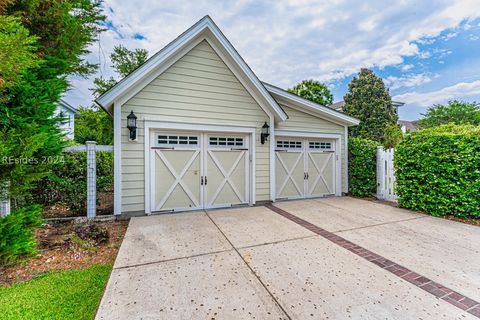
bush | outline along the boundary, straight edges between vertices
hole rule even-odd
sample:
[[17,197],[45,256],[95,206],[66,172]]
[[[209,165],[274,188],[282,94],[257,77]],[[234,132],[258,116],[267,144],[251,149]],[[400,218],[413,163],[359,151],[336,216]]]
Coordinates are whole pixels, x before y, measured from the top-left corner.
[[41,210],[40,206],[31,206],[15,210],[9,215],[0,219],[0,265],[4,266],[12,264],[24,257],[32,255],[36,252],[36,240],[34,234],[34,230],[42,225],[41,214]]
[[[71,212],[84,215],[86,211],[87,187],[87,165],[85,152],[76,152],[74,153],[64,153],[64,163],[58,164],[48,176],[39,183],[35,192],[35,200],[44,205],[49,206],[58,202],[63,204],[68,207]],[[111,189],[113,185],[113,153],[107,152],[97,152],[96,156],[97,176],[97,191],[105,191]]]
[[376,192],[376,152],[378,144],[377,142],[371,140],[360,138],[349,138],[348,154],[349,162],[349,193],[354,196],[365,197],[372,195]]
[[399,197],[399,203],[402,207],[425,212],[434,216],[453,215],[459,217],[473,217],[480,218],[480,127],[467,125],[459,126],[451,124],[429,129],[422,130],[406,136],[405,140],[397,145],[394,162],[396,172],[397,190]]

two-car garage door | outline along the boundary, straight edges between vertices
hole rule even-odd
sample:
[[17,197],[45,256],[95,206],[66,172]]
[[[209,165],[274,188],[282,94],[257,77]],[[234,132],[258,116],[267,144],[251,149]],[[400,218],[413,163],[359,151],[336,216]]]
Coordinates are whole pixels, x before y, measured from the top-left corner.
[[151,182],[151,206],[153,212],[164,211],[179,211],[205,208],[224,207],[235,205],[249,204],[250,200],[249,182],[250,178],[250,159],[249,137],[245,135],[236,135],[216,133],[190,133],[186,132],[178,133],[159,132],[154,134],[151,150],[151,163],[154,170]]
[[277,137],[275,154],[276,162],[276,200],[317,197],[336,194],[336,167],[335,140],[331,139],[296,138],[288,137]]

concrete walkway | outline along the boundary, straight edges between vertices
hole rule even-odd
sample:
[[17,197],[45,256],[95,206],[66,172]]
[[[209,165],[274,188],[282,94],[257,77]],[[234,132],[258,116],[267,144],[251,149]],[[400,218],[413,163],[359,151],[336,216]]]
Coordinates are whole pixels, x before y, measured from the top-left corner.
[[[265,207],[241,208],[132,218],[97,314],[97,319],[356,319],[476,319],[476,301],[480,301],[480,228],[418,214],[371,202],[344,197],[274,203],[277,208],[291,215],[292,220]],[[368,250],[423,276],[432,283],[443,284],[449,291],[447,297],[433,294],[414,281],[408,281],[385,268],[363,258]],[[348,249],[346,243],[353,243],[361,247],[360,251]]]

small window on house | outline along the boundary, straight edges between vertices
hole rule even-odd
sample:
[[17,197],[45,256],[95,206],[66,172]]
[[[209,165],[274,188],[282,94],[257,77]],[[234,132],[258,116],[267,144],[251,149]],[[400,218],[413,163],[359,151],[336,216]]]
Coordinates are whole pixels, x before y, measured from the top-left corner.
[[157,144],[162,145],[198,145],[198,138],[197,136],[169,135],[158,135],[157,138]]
[[277,140],[276,143],[277,148],[296,149],[301,149],[302,147],[302,141],[297,141],[281,140]]
[[315,141],[317,142],[310,141],[309,144],[309,148],[311,149],[328,150],[332,150],[332,143],[330,142],[321,142]]
[[209,137],[209,144],[210,146],[229,147],[243,147],[244,145],[244,138],[234,137]]

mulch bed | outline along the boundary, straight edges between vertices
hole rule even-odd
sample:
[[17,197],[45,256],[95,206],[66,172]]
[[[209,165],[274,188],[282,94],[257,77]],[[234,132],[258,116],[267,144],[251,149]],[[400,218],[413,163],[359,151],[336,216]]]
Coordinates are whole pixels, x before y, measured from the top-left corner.
[[[51,224],[47,224],[37,230],[36,233],[38,248],[38,253],[36,257],[28,259],[17,265],[6,268],[0,268],[0,285],[6,285],[17,282],[29,280],[48,271],[84,268],[98,264],[113,264],[122,241],[128,225],[128,221],[122,220],[117,221],[95,222],[96,227],[92,228],[100,231],[100,237],[96,233],[90,238],[85,238],[85,233],[92,229],[87,224],[80,224],[73,222],[64,222]],[[79,233],[79,229],[84,230]],[[108,234],[108,238],[104,236]]]
[[[86,212],[79,213],[70,211],[67,206],[61,203],[57,203],[53,205],[45,208],[42,217],[46,219],[50,218],[73,217],[82,217],[86,216]],[[114,194],[112,189],[107,191],[101,191],[97,192],[97,216],[106,215],[113,215],[113,200]]]

